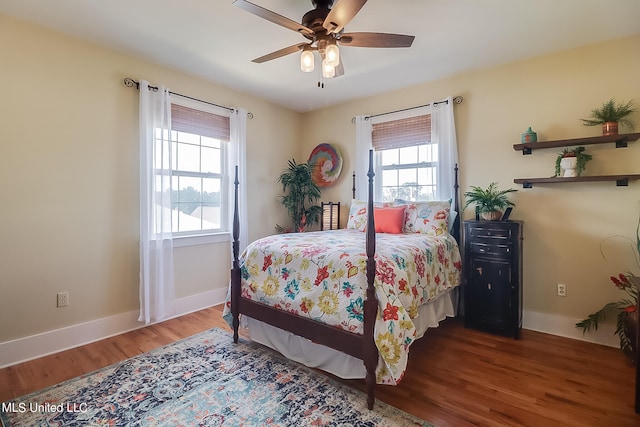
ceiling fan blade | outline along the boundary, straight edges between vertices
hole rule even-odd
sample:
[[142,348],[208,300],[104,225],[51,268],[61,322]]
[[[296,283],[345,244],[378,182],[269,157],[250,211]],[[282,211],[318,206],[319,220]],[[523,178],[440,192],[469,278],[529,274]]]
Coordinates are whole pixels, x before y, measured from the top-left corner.
[[323,27],[330,33],[338,33],[344,29],[344,28],[353,18],[368,0],[338,0],[336,4],[332,7],[323,24]]
[[407,35],[383,33],[361,32],[356,32],[352,33],[344,33],[338,40],[339,44],[347,46],[360,47],[389,48],[411,47],[415,36]]
[[269,10],[261,7],[245,0],[235,0],[233,4],[257,16],[284,27],[303,34],[312,35],[314,34],[312,30],[307,27],[296,22],[290,19]]
[[300,44],[293,45],[268,54],[258,58],[252,60],[252,62],[257,63],[261,63],[265,62],[285,56],[296,52],[303,49],[302,48],[308,45],[308,43],[298,43]]

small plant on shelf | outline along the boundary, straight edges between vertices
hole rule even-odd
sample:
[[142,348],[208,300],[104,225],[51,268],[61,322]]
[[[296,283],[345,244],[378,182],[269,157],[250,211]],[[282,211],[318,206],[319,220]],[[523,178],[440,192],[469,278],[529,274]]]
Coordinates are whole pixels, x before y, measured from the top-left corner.
[[[592,155],[584,153],[585,148],[581,146],[574,148],[566,148],[560,153],[558,153],[555,164],[555,176],[557,177],[561,176],[561,170],[564,169],[565,171],[564,177],[580,176],[584,170],[587,162],[592,160]],[[564,161],[563,159],[569,159]]]
[[618,135],[618,125],[628,126],[632,131],[634,128],[634,123],[627,117],[636,111],[633,107],[633,101],[631,100],[625,103],[618,103],[612,98],[600,107],[592,110],[590,119],[582,119],[584,126],[593,126],[602,125],[603,135]]

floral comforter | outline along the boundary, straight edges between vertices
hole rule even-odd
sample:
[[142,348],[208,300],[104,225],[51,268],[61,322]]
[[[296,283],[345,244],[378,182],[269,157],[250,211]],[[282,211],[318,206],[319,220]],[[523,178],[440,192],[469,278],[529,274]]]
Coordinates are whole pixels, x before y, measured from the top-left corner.
[[[356,333],[363,333],[363,305],[367,285],[366,272],[365,233],[355,230],[343,229],[330,231],[285,234],[270,236],[251,243],[241,256],[242,293],[244,297],[305,317]],[[434,237],[423,234],[393,234],[377,233],[376,238],[376,275],[375,284],[379,307],[374,334],[380,357],[377,372],[377,383],[396,384],[401,380],[407,365],[409,347],[416,337],[416,330],[412,320],[418,315],[418,307],[430,301],[447,290],[460,284],[461,260],[458,246],[454,238],[448,235]],[[227,300],[224,316],[230,318],[230,305]]]

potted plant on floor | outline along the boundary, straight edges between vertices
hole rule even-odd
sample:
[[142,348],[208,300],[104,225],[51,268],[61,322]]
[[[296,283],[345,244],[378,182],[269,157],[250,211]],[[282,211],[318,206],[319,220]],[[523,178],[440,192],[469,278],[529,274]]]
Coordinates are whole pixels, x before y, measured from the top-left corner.
[[[611,276],[610,279],[617,288],[625,293],[624,297],[619,301],[607,303],[598,311],[589,315],[586,319],[576,323],[576,327],[583,328],[583,334],[591,330],[597,330],[600,322],[615,314],[617,320],[615,334],[619,336],[620,346],[624,353],[633,359],[638,356],[638,344],[635,340],[638,326],[638,314],[637,310],[638,294],[638,287],[640,284],[640,277],[630,272],[625,273],[621,273],[616,276]],[[636,263],[640,265],[640,221],[636,230],[635,254],[636,258]]]
[[633,122],[626,117],[637,111],[633,107],[633,102],[632,100],[625,103],[618,103],[612,98],[600,107],[592,110],[590,119],[582,119],[584,125],[589,126],[594,126],[601,125],[603,130],[603,135],[617,135],[619,125],[627,125],[632,131],[634,127]]
[[505,190],[499,190],[496,182],[492,182],[486,189],[476,186],[472,186],[470,191],[465,192],[466,203],[465,208],[473,203],[482,219],[489,220],[499,220],[502,216],[503,212],[506,208],[516,206],[509,199],[507,194],[518,191],[512,188]]
[[[287,193],[279,198],[287,210],[289,216],[293,223],[293,231],[298,232],[304,231],[307,226],[310,226],[318,222],[322,211],[321,206],[313,204],[319,200],[321,193],[320,187],[316,184],[312,178],[313,165],[306,163],[297,164],[295,160],[289,160],[287,169],[283,170],[277,181],[283,185],[283,191]],[[281,232],[286,230],[282,227],[276,224],[276,229]]]
[[592,156],[584,152],[585,148],[581,146],[576,148],[566,148],[557,156],[555,164],[555,176],[557,177],[561,176],[561,170],[564,170],[563,177],[573,177],[580,176],[584,170],[587,162],[592,160]]

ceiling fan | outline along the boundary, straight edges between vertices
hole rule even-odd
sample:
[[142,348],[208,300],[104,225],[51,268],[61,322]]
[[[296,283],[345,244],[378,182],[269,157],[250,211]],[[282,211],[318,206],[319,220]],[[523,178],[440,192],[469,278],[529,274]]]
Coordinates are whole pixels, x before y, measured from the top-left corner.
[[292,45],[252,60],[252,62],[261,63],[301,51],[301,71],[310,72],[314,70],[314,51],[317,51],[322,59],[322,75],[326,78],[337,77],[344,74],[344,67],[340,58],[340,53],[338,45],[343,46],[385,48],[411,47],[415,37],[411,35],[367,32],[344,33],[344,28],[362,8],[367,0],[336,0],[334,6],[334,0],[310,0],[314,8],[303,15],[301,23],[297,22],[245,0],[235,0],[233,4],[255,15],[301,34],[310,41]]

